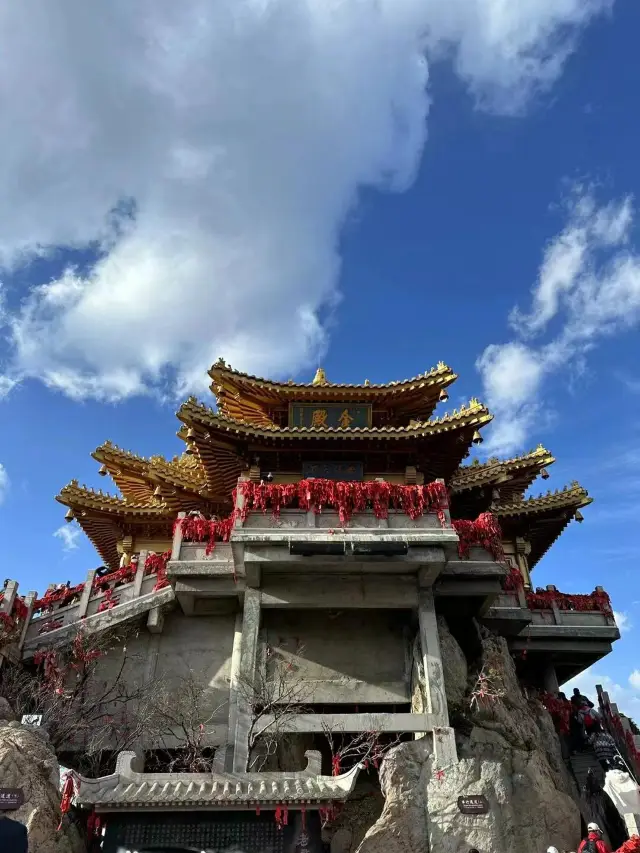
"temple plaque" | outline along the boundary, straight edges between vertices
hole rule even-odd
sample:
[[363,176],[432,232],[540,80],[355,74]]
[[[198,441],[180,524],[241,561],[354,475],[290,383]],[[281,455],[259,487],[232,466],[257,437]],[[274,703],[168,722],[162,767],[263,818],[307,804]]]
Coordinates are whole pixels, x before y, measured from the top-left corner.
[[311,478],[341,481],[362,481],[363,477],[363,464],[360,462],[333,462],[304,462],[302,468],[302,474],[305,479]]
[[468,796],[462,796],[458,798],[458,808],[461,813],[467,815],[482,815],[487,814],[490,810],[488,800],[482,795],[470,795]]
[[23,789],[18,789],[0,788],[0,810],[4,811],[9,810],[15,810],[20,808],[24,803],[24,793]]
[[289,409],[289,426],[300,428],[314,428],[343,429],[370,428],[372,423],[372,404],[365,404],[323,403],[319,402],[314,404],[300,403],[291,403]]

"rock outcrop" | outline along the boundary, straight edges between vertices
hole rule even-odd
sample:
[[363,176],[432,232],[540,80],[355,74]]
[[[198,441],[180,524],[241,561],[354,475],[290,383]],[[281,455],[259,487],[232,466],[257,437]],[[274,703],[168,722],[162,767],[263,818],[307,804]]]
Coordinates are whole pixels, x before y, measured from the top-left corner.
[[[560,850],[576,849],[580,836],[580,811],[575,800],[577,793],[562,760],[559,741],[548,713],[537,702],[527,699],[522,690],[505,640],[480,631],[482,658],[469,664],[443,621],[440,626],[447,696],[453,699],[450,707],[451,717],[457,721],[456,737],[459,761],[447,768],[435,768],[430,737],[398,746],[386,756],[381,769],[381,783],[386,802],[381,816],[365,837],[357,853],[467,853],[473,847],[484,853],[525,853],[542,850],[553,844]],[[483,795],[490,805],[487,815],[462,815],[458,807],[458,797],[466,795]],[[470,701],[482,672],[484,689],[495,695]]]
[[46,734],[35,728],[25,728],[18,723],[0,720],[0,787],[23,789],[25,803],[16,811],[7,812],[8,816],[26,825],[29,833],[29,853],[77,853],[84,849],[77,831],[72,827],[57,830],[60,820],[59,766],[54,753],[49,744]]

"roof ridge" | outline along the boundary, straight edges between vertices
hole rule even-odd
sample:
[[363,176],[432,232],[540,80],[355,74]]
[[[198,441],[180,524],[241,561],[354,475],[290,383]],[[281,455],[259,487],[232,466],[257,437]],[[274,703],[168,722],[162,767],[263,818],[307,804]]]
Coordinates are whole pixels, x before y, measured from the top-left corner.
[[382,389],[417,382],[423,379],[432,378],[438,375],[449,375],[454,380],[458,377],[451,368],[442,361],[438,362],[436,366],[416,376],[400,380],[395,380],[385,383],[370,383],[366,380],[362,383],[337,383],[327,382],[321,386],[314,385],[312,381],[304,383],[296,383],[291,380],[285,381],[269,379],[234,369],[221,358],[212,365],[209,371],[209,375],[216,369],[224,370],[227,374],[247,379],[253,382],[285,388],[295,387],[312,389],[320,387],[325,388],[357,388]]

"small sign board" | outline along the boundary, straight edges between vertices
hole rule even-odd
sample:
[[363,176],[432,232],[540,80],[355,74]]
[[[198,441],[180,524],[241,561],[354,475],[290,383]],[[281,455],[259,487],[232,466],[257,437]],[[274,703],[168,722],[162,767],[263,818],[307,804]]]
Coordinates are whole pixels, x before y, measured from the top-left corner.
[[15,810],[20,808],[24,803],[24,793],[23,789],[18,789],[0,788],[0,810],[4,811],[9,810]]
[[26,726],[30,726],[39,727],[42,722],[42,715],[23,715],[21,720],[21,724]]
[[485,796],[481,795],[470,795],[466,796],[460,796],[458,799],[458,808],[461,813],[467,815],[482,815],[487,814],[490,810],[489,803]]

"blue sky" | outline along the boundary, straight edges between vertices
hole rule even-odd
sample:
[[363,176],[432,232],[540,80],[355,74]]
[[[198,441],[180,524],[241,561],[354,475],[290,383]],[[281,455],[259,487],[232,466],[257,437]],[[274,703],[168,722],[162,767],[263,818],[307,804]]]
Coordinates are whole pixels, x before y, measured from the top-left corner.
[[633,61],[640,9],[632,0],[528,0],[506,10],[495,0],[346,2],[342,4],[270,2],[156,4],[143,13],[116,2],[99,20],[37,1],[17,5],[2,32],[2,79],[12,81],[0,119],[2,335],[0,346],[0,483],[5,575],[19,580],[23,591],[57,581],[78,580],[99,561],[82,535],[74,536],[53,496],[71,478],[104,488],[89,453],[106,438],[140,454],[181,452],[174,413],[182,396],[194,391],[207,400],[205,369],[220,354],[239,369],[302,381],[322,362],[331,381],[382,381],[415,375],[443,359],[460,374],[450,405],[478,395],[497,415],[481,450],[515,453],[543,442],[558,459],[545,486],[559,487],[577,478],[595,498],[581,526],[573,523],[535,571],[535,582],[581,593],[603,583],[622,617],[623,638],[582,684],[602,680],[629,711],[640,717],[640,664],[634,651],[640,626],[640,583],[635,565],[637,512],[640,506],[640,235],[635,199],[640,192],[639,64]]

